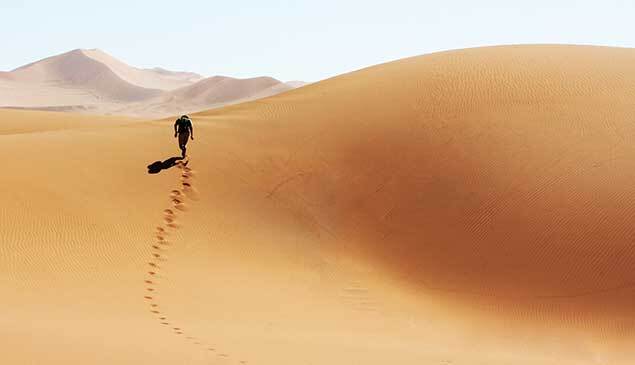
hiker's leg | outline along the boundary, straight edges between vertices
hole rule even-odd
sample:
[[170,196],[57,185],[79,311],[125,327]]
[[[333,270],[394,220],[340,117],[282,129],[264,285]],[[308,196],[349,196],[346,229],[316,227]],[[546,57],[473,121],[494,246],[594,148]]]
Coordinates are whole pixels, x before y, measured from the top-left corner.
[[189,133],[183,133],[179,134],[179,141],[180,147],[182,151],[182,157],[185,158],[186,152],[186,145],[188,141],[189,135]]

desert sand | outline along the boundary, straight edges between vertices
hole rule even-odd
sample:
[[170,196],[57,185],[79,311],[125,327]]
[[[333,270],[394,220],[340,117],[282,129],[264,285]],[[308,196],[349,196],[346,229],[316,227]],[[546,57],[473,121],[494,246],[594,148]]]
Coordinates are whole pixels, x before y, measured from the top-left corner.
[[[0,111],[0,154],[5,156],[0,186],[5,198],[0,209],[0,340],[4,364],[428,364],[458,365],[549,364],[632,364],[635,333],[635,224],[635,156],[633,110],[635,95],[634,49],[573,46],[503,46],[436,53],[375,66],[271,97],[193,115],[195,140],[190,142],[188,163],[167,160],[179,154],[171,131],[173,118],[151,121],[32,111]],[[164,160],[166,169],[149,174],[146,166]]]

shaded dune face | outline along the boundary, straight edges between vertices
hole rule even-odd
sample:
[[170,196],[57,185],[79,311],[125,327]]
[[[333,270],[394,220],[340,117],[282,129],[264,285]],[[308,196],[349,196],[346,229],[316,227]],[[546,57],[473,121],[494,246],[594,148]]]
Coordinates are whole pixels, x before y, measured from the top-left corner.
[[[349,74],[258,103],[229,109],[226,114],[247,115],[252,119],[234,123],[242,131],[236,153],[255,166],[278,160],[281,174],[271,193],[306,217],[306,223],[332,238],[330,249],[361,255],[416,292],[457,298],[464,304],[520,315],[552,315],[569,320],[600,318],[606,326],[634,328],[632,303],[635,299],[635,226],[631,223],[635,207],[635,151],[632,143],[635,76],[631,69],[635,56],[633,50],[586,47],[524,46],[455,51],[402,60]],[[252,154],[241,147],[256,143],[264,148]],[[224,118],[210,111],[209,118]]]

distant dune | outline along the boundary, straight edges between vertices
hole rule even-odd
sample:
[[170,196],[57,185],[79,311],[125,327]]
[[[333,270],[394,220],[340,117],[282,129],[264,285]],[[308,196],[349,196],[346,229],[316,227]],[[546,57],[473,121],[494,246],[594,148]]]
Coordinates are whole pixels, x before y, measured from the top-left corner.
[[635,78],[633,49],[575,46],[504,46],[451,51],[400,60],[357,71],[274,96],[193,115],[195,136],[187,163],[178,162],[171,118],[157,121],[90,117],[50,112],[0,111],[0,154],[6,156],[0,186],[6,197],[0,210],[0,335],[4,361],[11,364],[361,364],[526,365],[633,364],[635,332],[635,224],[635,156],[633,112]]
[[81,51],[87,56],[106,65],[108,67],[122,79],[134,85],[146,88],[165,90],[171,90],[187,86],[204,78],[196,73],[182,72],[174,72],[158,68],[152,69],[139,69],[128,65],[120,61],[100,50],[94,49],[88,50]]
[[246,79],[239,79],[221,76],[216,76],[201,80],[191,85],[164,93],[153,99],[130,105],[118,111],[119,114],[156,116],[157,117],[173,114],[182,114],[205,110],[210,108],[243,102],[274,95],[295,88],[278,80],[268,77],[262,77]]
[[[0,106],[7,107],[47,110],[61,110],[99,114],[125,114],[133,116],[157,117],[203,110],[271,95],[298,87],[285,84],[277,80],[265,77],[245,80],[217,77],[206,79],[197,74],[189,72],[175,72],[160,68],[142,69],[130,66],[97,49],[86,50],[79,49],[41,60],[21,67],[10,72],[0,73]],[[221,84],[211,81],[216,78],[226,80]]]
[[195,100],[202,103],[216,103],[229,102],[243,97],[252,95],[263,90],[270,88],[281,83],[280,81],[268,77],[264,77],[249,79],[237,79],[226,77],[217,76],[208,78],[188,87],[180,89],[169,94],[169,97],[182,98],[188,100]]
[[84,90],[98,99],[105,99],[111,101],[131,102],[146,99],[158,95],[161,91],[133,85],[120,77],[107,65],[87,56],[83,50],[77,50],[62,55],[49,58],[17,69],[11,72],[12,79],[17,82],[46,84],[63,88],[71,88]]

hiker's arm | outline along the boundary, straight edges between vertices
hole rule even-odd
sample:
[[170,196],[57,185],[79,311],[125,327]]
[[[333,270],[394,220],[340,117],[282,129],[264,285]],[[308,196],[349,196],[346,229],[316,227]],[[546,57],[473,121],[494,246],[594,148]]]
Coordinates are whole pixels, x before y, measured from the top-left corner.
[[194,126],[190,125],[190,135],[192,141],[193,139],[193,127]]
[[175,121],[174,126],[174,137],[178,136],[177,135],[177,127],[178,121],[179,120]]

